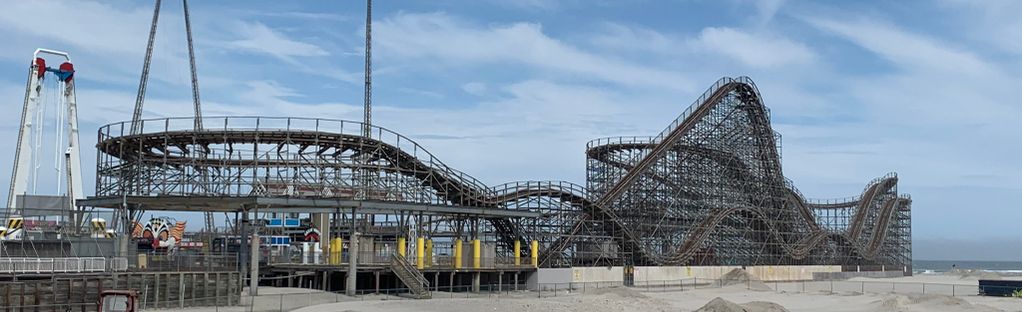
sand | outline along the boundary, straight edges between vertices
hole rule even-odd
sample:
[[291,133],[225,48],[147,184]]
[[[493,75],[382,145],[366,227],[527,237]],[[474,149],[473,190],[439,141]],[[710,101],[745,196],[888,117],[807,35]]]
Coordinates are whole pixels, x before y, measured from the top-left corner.
[[755,301],[743,304],[739,304],[717,297],[702,307],[696,310],[696,312],[790,312],[779,304],[771,302],[759,301]]
[[[894,312],[932,311],[937,312],[968,311],[1022,311],[1022,299],[985,297],[971,295],[954,297],[941,294],[919,294],[863,293],[847,290],[798,292],[748,290],[746,285],[762,283],[754,279],[749,279],[741,272],[731,272],[729,278],[733,285],[719,288],[704,288],[681,291],[660,291],[646,292],[639,288],[618,287],[569,293],[559,293],[557,297],[537,298],[534,292],[513,293],[496,298],[448,299],[344,302],[301,308],[295,311],[306,312],[345,311],[357,312],[368,311],[394,312],[429,311],[469,312],[477,311],[512,312],[553,312],[570,311],[593,312],[628,311],[711,311],[734,312],[827,311],[848,312],[871,311]],[[941,283],[975,291],[976,279],[964,280],[959,276],[922,276],[888,279],[869,279],[861,278],[851,284],[885,284],[918,282]],[[897,286],[899,292],[913,289]],[[775,283],[764,283],[763,286],[774,287]],[[937,287],[930,285],[927,292]]]
[[721,278],[721,286],[743,286],[751,290],[766,291],[774,290],[763,282],[760,279],[743,269],[736,268],[723,275]]
[[[359,312],[368,311],[395,312],[429,311],[458,312],[490,311],[497,312],[569,312],[654,311],[702,311],[747,312],[816,311],[861,312],[869,311],[898,312],[930,311],[939,312],[966,311],[1022,311],[1022,299],[968,295],[976,291],[977,280],[954,275],[922,275],[910,277],[881,279],[858,278],[854,281],[837,282],[830,291],[830,282],[807,282],[805,292],[777,290],[761,291],[746,289],[749,282],[758,282],[753,279],[718,288],[688,289],[684,291],[646,291],[642,288],[615,287],[569,292],[558,292],[555,298],[550,291],[543,293],[543,298],[538,298],[536,292],[513,292],[497,295],[437,292],[431,300],[416,300],[383,295],[353,297],[316,291],[261,287],[254,307],[191,308],[185,310],[198,312],[213,311],[284,311],[316,312],[339,311]],[[799,283],[777,284],[770,282],[765,286],[791,289],[804,287]],[[942,288],[938,285],[953,285],[958,291],[954,297],[941,293],[952,288]],[[917,293],[919,282],[936,283],[926,286],[927,294]],[[734,280],[741,281],[744,274],[736,271]],[[894,288],[898,293],[889,293],[892,283],[898,285]],[[864,286],[866,293],[858,291]],[[251,302],[251,298],[245,298],[244,302]]]

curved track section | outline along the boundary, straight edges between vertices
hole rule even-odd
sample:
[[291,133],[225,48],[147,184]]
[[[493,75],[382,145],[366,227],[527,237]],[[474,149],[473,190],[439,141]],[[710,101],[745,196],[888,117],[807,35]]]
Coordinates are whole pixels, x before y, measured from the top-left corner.
[[[307,130],[277,130],[220,129],[199,131],[171,131],[121,136],[101,141],[97,146],[105,155],[114,155],[123,162],[101,167],[101,187],[97,193],[102,196],[119,195],[121,178],[133,181],[127,195],[132,196],[245,196],[254,195],[338,198],[354,198],[363,190],[367,199],[429,204],[491,207],[489,189],[481,182],[444,164],[412,141],[403,137],[404,146],[389,144],[374,138],[367,139],[359,135]],[[353,170],[368,169],[375,174],[372,185],[364,186],[355,183]],[[361,164],[357,160],[360,156],[368,160],[368,164]]]

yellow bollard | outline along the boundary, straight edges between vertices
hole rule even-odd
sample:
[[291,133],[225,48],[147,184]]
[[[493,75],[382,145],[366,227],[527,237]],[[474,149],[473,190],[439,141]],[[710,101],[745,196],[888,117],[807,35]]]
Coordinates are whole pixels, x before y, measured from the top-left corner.
[[406,238],[402,237],[399,237],[397,243],[397,249],[398,253],[401,257],[405,257],[406,255]]
[[473,242],[473,268],[477,269],[481,267],[481,259],[480,240],[478,239],[474,239]]
[[454,249],[454,257],[453,262],[455,270],[456,269],[461,269],[462,267],[462,240],[458,238],[455,242]]
[[433,263],[433,243],[432,239],[427,239],[425,245],[425,266],[428,267],[432,267]]
[[521,264],[520,254],[521,250],[521,244],[520,240],[515,240],[514,243],[514,265],[516,266],[520,266]]
[[416,241],[416,263],[417,269],[424,269],[425,265],[424,258],[424,251],[425,245],[424,241],[425,241],[423,237],[418,237]]
[[533,240],[531,243],[531,248],[530,253],[532,265],[534,267],[538,267],[539,262],[538,259],[538,254],[539,244],[537,240]]
[[341,257],[343,245],[343,239],[338,237],[331,240],[329,245],[330,263],[336,265],[341,263]]

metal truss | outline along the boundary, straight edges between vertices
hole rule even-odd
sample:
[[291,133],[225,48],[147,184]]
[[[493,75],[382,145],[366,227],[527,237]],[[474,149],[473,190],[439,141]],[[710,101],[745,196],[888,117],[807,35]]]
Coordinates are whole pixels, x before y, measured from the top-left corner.
[[[417,235],[454,240],[469,236],[495,243],[498,255],[510,255],[515,241],[539,241],[541,266],[604,265],[757,265],[761,264],[910,265],[911,253],[910,197],[897,194],[897,177],[892,174],[870,182],[859,197],[827,201],[807,200],[781,173],[779,137],[771,128],[769,113],[752,81],[745,78],[722,78],[660,134],[652,137],[619,137],[594,140],[587,144],[587,186],[557,181],[512,182],[491,187],[447,165],[407,137],[376,126],[366,136],[364,123],[322,119],[257,117],[205,117],[202,130],[194,130],[194,118],[145,120],[138,124],[139,132],[131,133],[131,122],[117,123],[99,128],[96,198],[138,198],[161,199],[202,197],[214,202],[254,196],[295,199],[333,199],[538,212],[542,217],[475,216],[453,213],[426,216],[412,211],[394,212],[396,223],[361,220],[370,227],[394,229],[403,236]],[[371,184],[359,183],[359,172],[371,173]],[[529,244],[522,244],[521,255],[529,255]]]

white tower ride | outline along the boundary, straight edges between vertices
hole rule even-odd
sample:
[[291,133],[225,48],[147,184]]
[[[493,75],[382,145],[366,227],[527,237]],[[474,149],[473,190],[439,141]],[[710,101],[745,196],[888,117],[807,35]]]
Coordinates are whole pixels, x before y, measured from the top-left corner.
[[[15,155],[6,213],[8,217],[18,213],[19,204],[17,199],[19,195],[38,195],[34,187],[30,187],[30,183],[34,184],[38,179],[38,170],[33,170],[43,157],[51,155],[40,155],[41,145],[39,132],[43,130],[39,108],[43,104],[44,94],[43,82],[49,77],[57,79],[58,89],[62,91],[57,97],[58,105],[57,139],[55,143],[59,145],[53,153],[63,152],[63,155],[53,155],[58,169],[57,193],[62,186],[67,188],[65,194],[49,194],[69,197],[68,213],[71,217],[72,224],[77,224],[75,200],[83,197],[80,150],[74,77],[74,69],[68,53],[45,49],[37,49],[34,54],[30,68]],[[63,57],[64,62],[56,68],[46,67],[46,61],[40,56],[45,55]]]

